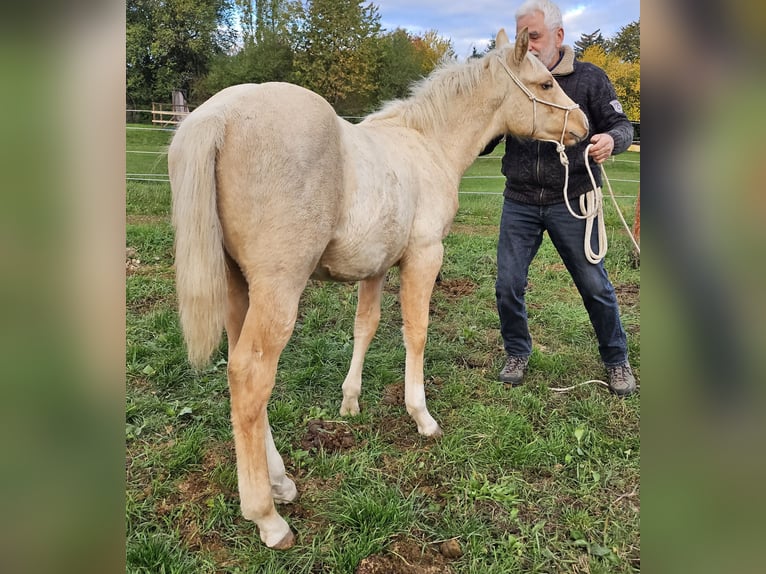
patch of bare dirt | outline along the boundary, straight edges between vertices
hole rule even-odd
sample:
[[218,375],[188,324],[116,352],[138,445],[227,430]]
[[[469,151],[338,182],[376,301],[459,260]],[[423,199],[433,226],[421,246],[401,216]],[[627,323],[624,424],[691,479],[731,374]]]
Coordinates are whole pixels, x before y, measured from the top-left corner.
[[424,546],[413,540],[398,540],[392,544],[390,548],[381,553],[366,557],[360,562],[354,574],[452,574],[453,571],[447,560],[456,558],[462,555],[462,550],[458,541],[454,540],[445,542],[438,548],[433,545]]
[[435,284],[435,291],[442,293],[449,299],[459,299],[473,294],[478,289],[478,285],[472,280],[464,278],[457,278],[453,279],[443,279]]
[[617,298],[620,305],[625,307],[637,305],[640,301],[640,286],[633,284],[623,284],[614,286]]
[[382,404],[404,406],[404,382],[402,381],[389,385],[384,388],[381,400]]
[[342,422],[326,421],[319,419],[313,419],[309,421],[307,431],[301,442],[302,448],[307,451],[316,451],[323,448],[326,452],[335,452],[348,450],[355,445],[355,440],[348,425]]

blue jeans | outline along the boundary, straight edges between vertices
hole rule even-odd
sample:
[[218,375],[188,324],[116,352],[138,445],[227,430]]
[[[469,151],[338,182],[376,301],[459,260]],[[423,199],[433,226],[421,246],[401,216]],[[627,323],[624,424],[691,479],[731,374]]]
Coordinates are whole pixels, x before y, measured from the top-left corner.
[[[502,336],[507,354],[526,358],[532,351],[532,340],[529,334],[525,295],[529,267],[542,242],[543,232],[547,231],[564,264],[572,277],[587,310],[598,341],[601,358],[606,366],[620,365],[628,361],[627,340],[621,323],[616,295],[602,262],[593,265],[586,258],[584,252],[585,221],[572,217],[564,203],[542,206],[524,204],[505,198],[500,225],[497,259],[496,297]],[[591,239],[594,251],[597,252],[597,227],[594,223]],[[572,202],[574,210],[580,202]]]

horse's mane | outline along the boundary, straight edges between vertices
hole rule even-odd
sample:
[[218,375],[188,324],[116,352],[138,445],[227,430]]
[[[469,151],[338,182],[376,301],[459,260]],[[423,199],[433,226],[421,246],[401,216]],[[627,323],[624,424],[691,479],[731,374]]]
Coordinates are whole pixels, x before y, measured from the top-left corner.
[[406,127],[422,131],[430,126],[445,122],[450,103],[456,95],[472,93],[480,81],[484,67],[481,58],[474,58],[465,62],[445,61],[438,65],[430,75],[412,85],[409,97],[388,102],[378,111],[368,116],[364,121],[369,122],[386,121],[401,124]]

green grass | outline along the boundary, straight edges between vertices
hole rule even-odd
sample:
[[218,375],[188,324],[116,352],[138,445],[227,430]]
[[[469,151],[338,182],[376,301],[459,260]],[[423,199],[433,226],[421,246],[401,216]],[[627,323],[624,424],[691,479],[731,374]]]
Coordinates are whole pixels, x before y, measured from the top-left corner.
[[[631,573],[639,571],[640,396],[619,400],[592,384],[561,394],[550,389],[605,376],[588,316],[555,250],[546,238],[530,271],[529,315],[535,345],[525,385],[511,390],[494,379],[504,360],[494,300],[495,244],[502,199],[499,195],[465,194],[446,246],[442,283],[435,287],[425,363],[429,409],[446,434],[437,441],[420,438],[402,403],[404,355],[397,295],[399,276],[391,270],[383,295],[381,325],[366,358],[360,415],[339,421],[340,387],[351,357],[356,291],[353,285],[311,282],[304,293],[295,333],[282,356],[269,410],[275,441],[300,492],[299,501],[279,509],[297,532],[297,546],[283,553],[264,548],[254,525],[239,516],[225,361],[225,338],[207,369],[195,373],[187,364],[176,313],[168,184],[127,182],[127,243],[140,261],[126,281],[127,319],[126,475],[127,571],[138,573],[178,572],[353,573],[363,558],[380,554],[394,558],[408,548],[425,562],[446,563],[456,573],[563,572]],[[636,259],[611,205],[605,206],[610,246],[606,264],[618,294],[635,372],[640,376],[640,277]],[[337,452],[306,450],[302,444],[310,419],[333,421],[352,431],[354,446]],[[128,149],[158,149],[167,143],[168,132],[149,133],[128,131]],[[638,163],[607,165],[609,178],[638,180]],[[464,554],[448,560],[437,554],[439,542],[456,537]],[[146,160],[128,155],[128,171],[145,173]],[[620,194],[636,194],[636,183],[620,183]],[[624,199],[623,211],[632,221],[632,200]],[[487,168],[479,159],[469,174]],[[638,153],[619,157],[639,161]],[[502,179],[491,185],[501,192]]]

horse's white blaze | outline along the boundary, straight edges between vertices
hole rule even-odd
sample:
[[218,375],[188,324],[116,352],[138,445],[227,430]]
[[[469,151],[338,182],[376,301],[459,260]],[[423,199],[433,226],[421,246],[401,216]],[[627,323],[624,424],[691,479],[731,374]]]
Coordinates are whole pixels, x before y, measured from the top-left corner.
[[[168,152],[176,242],[176,281],[181,322],[191,362],[201,366],[218,346],[224,325],[229,339],[228,375],[242,514],[257,523],[262,540],[270,547],[287,548],[294,543],[293,533],[275,510],[274,501],[293,501],[298,494],[274,445],[266,413],[280,355],[290,337],[297,317],[299,298],[310,277],[360,282],[352,361],[343,386],[342,414],[358,414],[364,356],[379,324],[381,291],[387,269],[398,264],[400,270],[405,366],[405,405],[422,435],[435,436],[442,432],[426,408],[423,369],[430,295],[443,258],[442,243],[458,207],[458,186],[463,173],[490,139],[503,132],[529,136],[533,104],[504,68],[508,68],[536,96],[562,106],[573,105],[558,86],[543,90],[553,77],[527,50],[528,39],[523,31],[514,50],[501,31],[491,57],[442,67],[414,88],[411,98],[392,102],[356,126],[340,118],[323,98],[303,88],[283,83],[234,86],[221,91],[191,113],[179,127]],[[565,127],[565,111],[538,103],[534,137],[558,140],[564,131],[564,144],[574,143],[587,136],[587,121],[580,110],[570,113]]]

